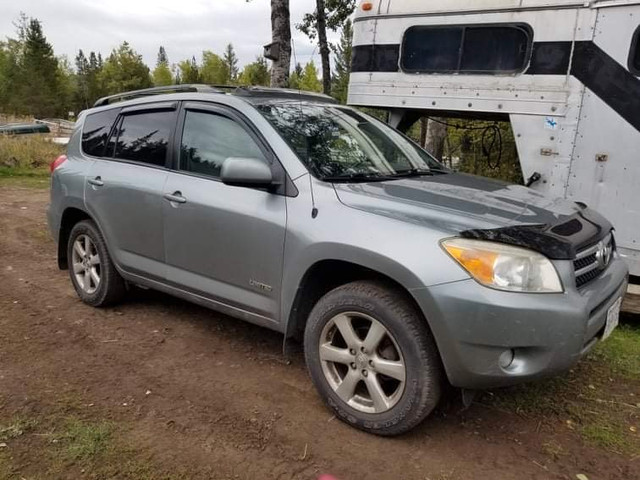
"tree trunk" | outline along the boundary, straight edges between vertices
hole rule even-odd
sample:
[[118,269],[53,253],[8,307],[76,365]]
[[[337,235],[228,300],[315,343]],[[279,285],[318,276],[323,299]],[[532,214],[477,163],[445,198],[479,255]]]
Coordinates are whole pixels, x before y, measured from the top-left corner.
[[444,144],[447,133],[447,126],[442,123],[440,123],[443,119],[438,118],[434,119],[430,119],[428,123],[425,148],[438,160],[442,159],[444,151]]
[[289,0],[271,0],[272,42],[279,44],[279,59],[273,62],[271,70],[271,86],[274,87],[284,88],[288,87],[289,76],[291,55],[291,36],[290,19]]
[[317,16],[317,28],[320,54],[321,56],[323,84],[323,90],[326,95],[330,95],[331,91],[331,78],[330,55],[330,51],[327,39],[326,26],[326,17],[325,0],[317,0],[316,4]]
[[424,149],[426,145],[427,133],[428,123],[429,119],[426,117],[421,117],[420,120],[420,146]]

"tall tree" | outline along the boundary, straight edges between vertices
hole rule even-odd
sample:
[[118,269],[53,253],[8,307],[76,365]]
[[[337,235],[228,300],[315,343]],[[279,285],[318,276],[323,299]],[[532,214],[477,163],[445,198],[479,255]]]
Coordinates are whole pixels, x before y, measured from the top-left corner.
[[165,50],[163,46],[160,46],[157,58],[157,62],[156,66],[152,72],[153,82],[155,86],[164,86],[173,84],[173,79],[171,71],[169,64],[168,57]]
[[317,19],[316,26],[318,37],[318,41],[320,53],[323,79],[323,90],[325,94],[330,95],[331,91],[331,76],[330,55],[330,51],[327,39],[325,7],[325,0],[317,0],[316,3]]
[[239,72],[238,65],[238,59],[233,46],[230,42],[226,47],[224,52],[223,59],[227,67],[229,74],[229,82],[234,84],[237,80]]
[[355,0],[316,0],[316,9],[311,13],[305,15],[301,24],[297,25],[297,28],[313,40],[317,38],[322,62],[323,80],[323,89],[326,94],[330,94],[331,90],[331,77],[330,48],[327,38],[327,29],[335,31],[344,24],[354,11],[356,2]]
[[305,65],[302,76],[301,75],[299,88],[303,90],[315,92],[322,92],[323,88],[322,84],[318,78],[318,72],[316,67],[313,61],[311,61]]
[[85,109],[90,106],[89,91],[89,78],[90,64],[82,49],[81,48],[75,58],[76,81],[75,100],[74,102],[78,110]]
[[201,82],[199,68],[196,61],[195,56],[190,60],[184,60],[178,63],[178,70],[179,72],[176,76],[176,83],[192,84]]
[[114,49],[106,61],[100,73],[100,79],[107,94],[113,94],[150,87],[152,84],[149,68],[143,62],[141,55],[134,51],[127,42],[123,42],[117,49]]
[[266,60],[262,56],[258,56],[255,62],[246,65],[238,77],[238,84],[246,86],[269,86],[270,82],[270,74]]
[[200,73],[201,81],[208,84],[221,85],[225,85],[229,83],[230,74],[228,66],[222,58],[216,54],[210,51],[203,51],[203,58]]
[[61,78],[58,61],[54,54],[53,48],[44,35],[41,23],[37,19],[21,17],[21,22],[18,27],[19,41],[23,44],[18,61],[18,70],[21,81],[13,87],[20,99],[20,113],[25,113],[37,116],[52,116],[63,113],[65,107],[59,94]]
[[341,32],[341,36],[338,45],[334,47],[335,59],[335,74],[332,80],[332,95],[341,103],[345,104],[347,101],[348,88],[351,66],[352,48],[353,30],[351,21],[348,18],[345,22]]
[[272,36],[272,42],[278,45],[279,49],[278,59],[273,61],[271,72],[271,87],[288,87],[290,65],[291,61],[291,36],[290,17],[289,0],[271,0],[271,14]]
[[105,93],[100,80],[100,73],[104,65],[101,54],[97,54],[92,50],[89,55],[89,66],[87,75],[88,91],[88,96],[90,104],[91,105],[99,98],[105,95]]
[[168,56],[167,56],[165,48],[162,46],[160,46],[157,58],[157,64],[165,63],[168,64]]

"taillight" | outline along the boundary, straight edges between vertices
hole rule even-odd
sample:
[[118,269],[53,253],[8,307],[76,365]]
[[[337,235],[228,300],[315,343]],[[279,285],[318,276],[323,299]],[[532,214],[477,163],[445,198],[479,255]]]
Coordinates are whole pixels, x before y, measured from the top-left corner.
[[373,4],[370,2],[363,2],[361,5],[361,7],[363,11],[371,11],[373,8]]
[[67,156],[63,154],[56,158],[50,165],[50,171],[51,173],[63,163],[67,160]]

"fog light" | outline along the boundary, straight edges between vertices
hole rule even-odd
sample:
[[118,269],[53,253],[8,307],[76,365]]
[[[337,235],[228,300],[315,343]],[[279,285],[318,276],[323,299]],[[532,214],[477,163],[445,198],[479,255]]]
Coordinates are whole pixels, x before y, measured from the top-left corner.
[[510,350],[506,350],[500,355],[499,360],[499,364],[501,368],[505,369],[509,367],[513,362],[515,355],[515,353],[513,349],[508,349]]

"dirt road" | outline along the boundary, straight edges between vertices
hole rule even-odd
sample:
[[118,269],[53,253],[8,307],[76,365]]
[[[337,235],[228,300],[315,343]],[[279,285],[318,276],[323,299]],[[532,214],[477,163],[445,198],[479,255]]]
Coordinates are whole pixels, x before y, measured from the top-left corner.
[[[134,453],[160,470],[189,472],[185,478],[310,479],[327,472],[345,480],[374,479],[575,479],[578,473],[587,474],[589,479],[640,479],[640,461],[587,445],[570,429],[565,428],[562,417],[533,419],[479,404],[463,412],[458,401],[451,401],[418,429],[402,438],[386,439],[363,434],[341,423],[323,406],[307,377],[302,356],[296,353],[285,359],[282,354],[282,336],[154,292],[134,291],[126,303],[114,309],[97,310],[81,304],[73,291],[67,273],[57,270],[54,244],[48,236],[44,211],[48,198],[47,191],[0,184],[0,424],[17,415],[49,418],[72,414],[81,418],[106,419],[121,426],[121,432],[135,447]],[[22,447],[18,444],[11,460],[17,478],[47,478],[39,459],[30,454],[28,437]],[[542,446],[552,441],[562,445],[563,455],[552,455]],[[71,464],[67,478],[78,478],[88,472],[74,471]]]

